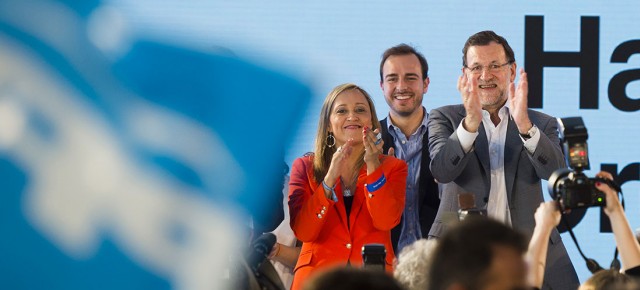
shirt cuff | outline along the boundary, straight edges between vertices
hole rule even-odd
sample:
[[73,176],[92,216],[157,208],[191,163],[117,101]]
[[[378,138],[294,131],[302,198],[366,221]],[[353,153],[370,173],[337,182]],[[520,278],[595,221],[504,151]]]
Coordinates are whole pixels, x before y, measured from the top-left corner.
[[464,119],[462,119],[456,131],[456,133],[460,142],[460,144],[464,152],[467,153],[471,151],[473,144],[479,133],[477,132],[473,133],[468,131],[463,127]]
[[534,124],[529,133],[531,137],[532,138],[530,138],[526,140],[521,136],[520,137],[524,143],[523,145],[531,155],[532,154],[534,153],[537,147],[538,143],[540,139],[540,134],[539,129]]
[[383,186],[386,182],[386,177],[385,179],[384,173],[379,179],[372,183],[366,185],[368,192],[373,192],[377,190]]

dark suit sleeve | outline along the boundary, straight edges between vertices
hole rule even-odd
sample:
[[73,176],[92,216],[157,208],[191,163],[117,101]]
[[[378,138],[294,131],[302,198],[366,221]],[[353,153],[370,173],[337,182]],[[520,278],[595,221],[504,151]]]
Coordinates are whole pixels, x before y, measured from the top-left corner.
[[541,120],[534,123],[538,126],[540,137],[539,141],[533,154],[527,154],[531,161],[539,178],[547,180],[554,170],[567,166],[560,145],[558,133],[558,127],[556,119],[548,116],[544,118],[540,118],[534,117],[534,119],[539,119]]
[[431,159],[430,169],[433,176],[439,183],[449,183],[459,176],[464,169],[469,159],[472,154],[465,154],[455,131],[460,121],[455,121],[451,116],[453,112],[446,107],[431,110],[428,122],[429,138],[429,148]]

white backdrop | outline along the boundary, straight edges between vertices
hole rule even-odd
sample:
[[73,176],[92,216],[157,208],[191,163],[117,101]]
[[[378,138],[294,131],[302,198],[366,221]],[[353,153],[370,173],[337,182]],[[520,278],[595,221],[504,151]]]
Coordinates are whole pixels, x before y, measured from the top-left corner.
[[[283,144],[288,144],[286,161],[289,165],[297,157],[312,149],[319,109],[326,93],[336,85],[347,82],[359,84],[373,96],[380,118],[386,116],[388,110],[380,89],[378,69],[381,53],[387,48],[400,43],[411,43],[428,58],[431,84],[423,104],[429,110],[440,106],[460,102],[455,86],[461,66],[461,49],[467,37],[478,31],[490,29],[505,37],[514,49],[518,67],[525,65],[525,16],[544,16],[544,51],[576,52],[580,50],[581,17],[592,16],[599,19],[598,91],[586,92],[590,97],[599,99],[598,109],[579,109],[579,68],[544,68],[543,112],[559,117],[582,116],[589,131],[589,144],[592,170],[585,173],[592,177],[603,164],[617,164],[618,171],[630,164],[640,162],[638,118],[638,111],[624,112],[613,106],[609,99],[608,87],[612,78],[621,71],[640,69],[640,45],[631,45],[631,56],[626,63],[612,63],[611,56],[615,48],[625,41],[640,40],[640,26],[636,23],[640,4],[636,1],[519,1],[514,4],[508,1],[485,1],[478,3],[463,1],[339,1],[333,0],[313,1],[203,1],[112,0],[112,4],[124,14],[132,33],[159,40],[187,43],[197,50],[212,51],[227,50],[243,58],[287,73],[311,84],[315,96],[298,132],[291,132],[291,140],[283,140]],[[596,209],[590,209],[575,231],[586,255],[599,261],[602,266],[608,267],[612,257],[614,244],[612,234],[599,232],[600,215]],[[637,182],[628,182],[622,187],[626,194],[627,214],[634,229],[640,226],[640,201]],[[227,108],[237,112],[237,118],[255,118],[255,128],[247,129],[247,141],[252,143],[250,130],[269,130],[268,117],[279,112],[265,112],[262,116],[245,115],[242,108]],[[562,235],[582,282],[590,275],[568,235]],[[626,94],[631,99],[640,99],[640,81],[632,78],[626,87]],[[255,96],[261,96],[261,87],[255,87]],[[253,81],[247,78],[246,85],[251,86]],[[632,179],[639,179],[637,171]]]

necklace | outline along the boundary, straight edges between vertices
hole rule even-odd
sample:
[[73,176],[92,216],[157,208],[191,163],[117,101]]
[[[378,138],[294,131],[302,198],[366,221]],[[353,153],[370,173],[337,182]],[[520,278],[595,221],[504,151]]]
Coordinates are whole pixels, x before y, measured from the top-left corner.
[[343,197],[349,197],[353,196],[354,192],[353,193],[352,187],[355,187],[355,184],[357,180],[357,174],[356,176],[353,183],[349,186],[346,185],[343,178],[341,176],[340,181],[341,179],[342,187]]

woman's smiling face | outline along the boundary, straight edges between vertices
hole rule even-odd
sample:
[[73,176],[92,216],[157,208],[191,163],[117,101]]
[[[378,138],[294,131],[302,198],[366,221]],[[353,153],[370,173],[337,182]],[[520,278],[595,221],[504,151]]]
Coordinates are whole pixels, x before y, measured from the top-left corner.
[[363,130],[364,127],[372,128],[372,118],[371,109],[364,95],[358,89],[353,89],[342,92],[336,99],[332,107],[330,117],[330,126],[329,131],[332,132],[336,140],[336,145],[340,146],[346,143],[348,139],[353,139],[355,145],[362,142]]

